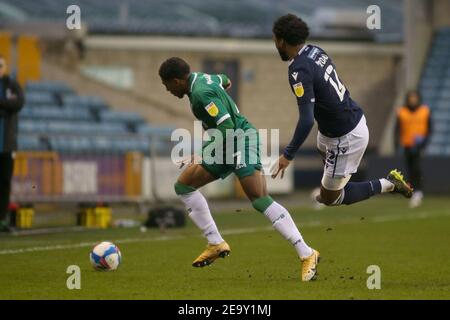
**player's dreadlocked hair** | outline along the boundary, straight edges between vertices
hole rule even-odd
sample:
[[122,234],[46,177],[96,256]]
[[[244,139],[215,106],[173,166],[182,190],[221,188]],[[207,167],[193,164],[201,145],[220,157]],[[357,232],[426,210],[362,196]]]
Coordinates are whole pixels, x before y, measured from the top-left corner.
[[309,35],[309,29],[306,23],[300,18],[293,14],[286,14],[286,15],[279,17],[274,23],[272,31],[277,38],[285,40],[288,45],[294,45],[303,44]]
[[190,67],[187,62],[182,59],[178,57],[173,57],[168,59],[162,63],[159,69],[159,74],[162,80],[183,79],[190,73]]

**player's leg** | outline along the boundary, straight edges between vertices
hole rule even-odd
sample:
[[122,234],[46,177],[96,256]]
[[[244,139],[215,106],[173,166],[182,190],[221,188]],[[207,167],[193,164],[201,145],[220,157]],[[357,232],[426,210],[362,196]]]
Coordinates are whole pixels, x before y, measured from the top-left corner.
[[236,173],[239,177],[242,188],[256,210],[264,214],[271,222],[274,228],[287,240],[293,245],[303,263],[302,274],[302,280],[307,281],[312,280],[316,275],[317,266],[319,258],[319,253],[308,246],[288,211],[280,204],[271,198],[267,191],[265,178],[259,170],[254,170],[251,175],[247,175],[241,170]]
[[0,215],[0,232],[7,232],[11,230],[8,223],[8,208],[10,196],[11,186],[11,177],[12,179],[14,161],[11,153],[0,153]]
[[251,175],[240,178],[240,183],[245,193],[255,209],[265,215],[272,223],[275,229],[284,237],[293,244],[300,258],[306,258],[312,254],[312,249],[306,244],[292,218],[288,211],[281,205],[275,201],[268,195],[267,191],[265,178],[260,171],[255,170],[255,172]]
[[175,191],[185,206],[190,218],[198,228],[202,231],[208,242],[208,248],[193,262],[193,266],[200,267],[210,264],[220,256],[228,255],[230,249],[222,237],[211,214],[207,201],[200,191],[197,189],[217,179],[218,178],[199,164],[193,164],[185,169],[178,179],[175,185]]
[[352,174],[356,172],[368,144],[369,134],[364,116],[357,127],[350,133],[340,138],[329,138],[322,136],[319,132],[318,141],[318,149],[325,154],[325,162],[324,173],[321,184],[321,190],[320,195],[317,200],[327,205],[332,205],[351,204],[366,200],[377,194],[389,192],[395,192],[400,193],[409,198],[412,190],[404,180],[402,175],[395,170],[391,171],[386,179],[384,178],[361,182],[349,182]]
[[421,162],[421,158],[420,160],[421,155],[419,150],[414,150],[406,149],[405,152],[407,155],[408,171],[408,175],[412,184],[414,188],[414,192],[410,200],[409,206],[412,208],[415,208],[421,205],[423,197],[422,187]]
[[420,151],[416,150],[411,152],[410,153],[409,157],[410,165],[410,178],[412,185],[413,186],[415,190],[420,190],[422,189],[421,180]]
[[[324,175],[322,180],[321,191],[318,200],[322,203],[329,206],[345,204],[349,205],[355,203],[366,200],[375,195],[384,192],[392,192],[393,184],[384,178],[375,180],[360,182],[347,182],[351,178],[351,174],[345,177],[331,177],[325,174]],[[387,183],[383,191],[382,182]]]

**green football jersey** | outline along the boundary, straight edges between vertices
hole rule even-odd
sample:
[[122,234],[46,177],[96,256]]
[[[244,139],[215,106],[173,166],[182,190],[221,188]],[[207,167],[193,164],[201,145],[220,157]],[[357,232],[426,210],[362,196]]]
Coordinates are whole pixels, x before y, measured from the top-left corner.
[[189,80],[190,91],[188,95],[191,105],[192,111],[195,117],[202,122],[204,130],[215,128],[227,119],[231,119],[234,125],[234,129],[247,129],[254,128],[239,111],[236,104],[224,89],[230,81],[226,75],[211,75],[197,72],[190,75]]

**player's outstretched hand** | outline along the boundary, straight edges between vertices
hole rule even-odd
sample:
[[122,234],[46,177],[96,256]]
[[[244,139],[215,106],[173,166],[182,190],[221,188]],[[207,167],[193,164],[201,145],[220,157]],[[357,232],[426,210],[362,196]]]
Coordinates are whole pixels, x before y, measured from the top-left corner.
[[192,155],[188,157],[176,162],[177,165],[179,165],[179,169],[183,168],[185,165],[189,166],[195,163],[200,163],[202,158],[198,155],[196,154],[192,154]]
[[284,173],[286,168],[289,166],[290,162],[291,161],[287,159],[283,156],[285,155],[281,155],[277,162],[274,164],[271,170],[273,180],[274,179],[275,179],[281,171],[281,180],[284,176]]

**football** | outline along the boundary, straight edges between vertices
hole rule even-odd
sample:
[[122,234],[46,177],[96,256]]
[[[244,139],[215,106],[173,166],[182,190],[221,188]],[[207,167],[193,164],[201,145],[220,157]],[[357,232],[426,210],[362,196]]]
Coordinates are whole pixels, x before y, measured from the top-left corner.
[[93,266],[96,270],[111,271],[117,269],[121,262],[121,253],[118,247],[114,244],[110,242],[102,242],[97,244],[90,253],[89,258],[90,256],[90,261]]

